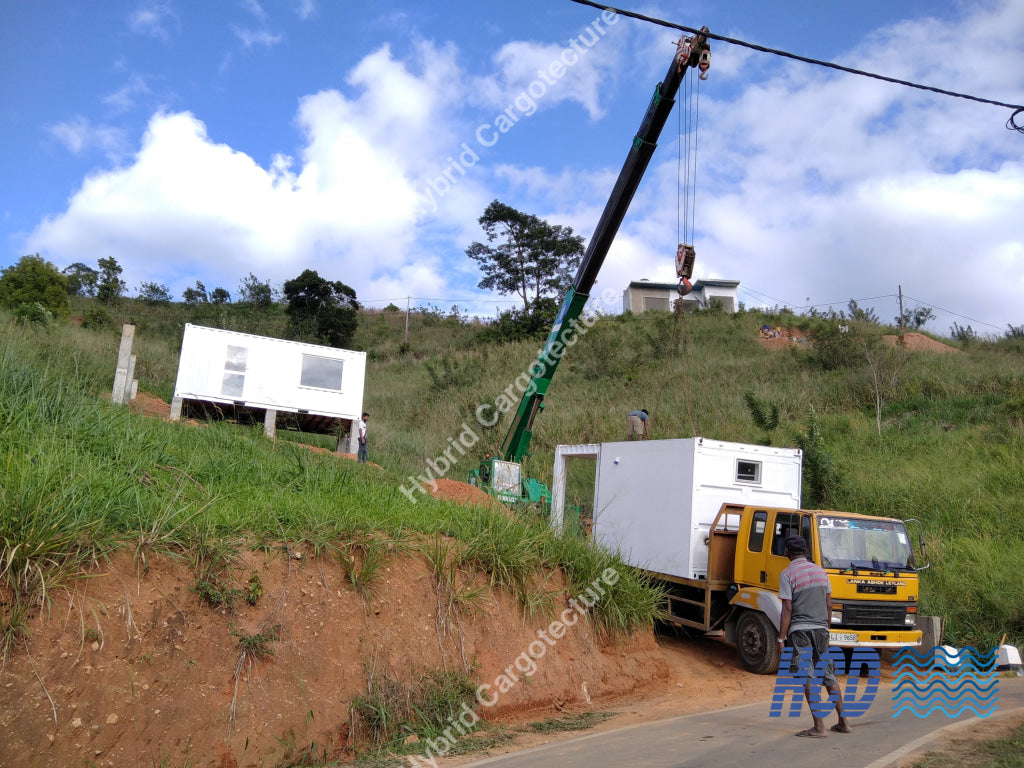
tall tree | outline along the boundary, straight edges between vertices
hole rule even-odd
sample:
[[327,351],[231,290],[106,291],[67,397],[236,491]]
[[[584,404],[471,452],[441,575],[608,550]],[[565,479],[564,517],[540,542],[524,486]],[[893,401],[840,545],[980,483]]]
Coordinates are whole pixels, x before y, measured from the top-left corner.
[[567,290],[583,255],[583,238],[573,234],[571,227],[550,224],[534,215],[521,212],[495,199],[487,208],[478,221],[487,236],[488,244],[473,242],[466,250],[467,255],[478,263],[485,276],[477,286],[506,294],[518,294],[524,302],[524,311],[529,311],[531,303],[546,295],[560,295]]
[[115,303],[123,294],[126,288],[126,282],[120,278],[123,270],[114,257],[98,259],[99,272],[97,283],[96,297],[105,304]]
[[69,296],[83,296],[94,297],[97,291],[98,271],[80,262],[75,262],[61,271],[67,281],[67,291]]
[[171,302],[171,296],[167,285],[154,282],[142,282],[139,288],[137,297],[147,304],[154,305],[165,304]]
[[39,304],[57,318],[67,318],[69,311],[69,303],[66,279],[54,265],[42,258],[39,254],[23,256],[17,264],[0,270],[0,305],[12,309],[17,309],[25,305]]
[[186,288],[183,293],[183,297],[187,306],[195,306],[198,304],[208,302],[208,297],[206,289],[203,283],[197,280],[194,287]]
[[269,308],[274,300],[274,291],[268,281],[262,281],[251,272],[248,277],[244,277],[239,287],[238,296],[238,302],[250,304],[263,309]]
[[297,277],[284,283],[284,294],[287,301],[286,313],[289,319],[289,332],[294,339],[312,341],[335,347],[344,347],[349,345],[357,327],[356,311],[359,307],[354,289],[339,281],[329,281],[320,277],[316,271],[307,269]]
[[210,301],[214,304],[223,304],[231,302],[231,293],[222,287],[215,287],[210,293]]

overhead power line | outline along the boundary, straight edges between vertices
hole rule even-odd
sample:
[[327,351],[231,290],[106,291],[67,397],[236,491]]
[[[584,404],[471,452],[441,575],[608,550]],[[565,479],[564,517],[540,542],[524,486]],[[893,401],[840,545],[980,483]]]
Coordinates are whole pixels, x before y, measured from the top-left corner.
[[[1024,133],[1024,106],[952,91],[853,68],[764,46],[690,27],[658,18],[588,0],[572,0],[572,2],[603,10],[609,10],[617,14],[673,29],[694,34],[702,34],[707,38],[795,60],[844,72],[939,94],[1002,107],[1014,110],[1005,124],[1008,129]],[[1022,122],[1016,122],[1019,116]]]

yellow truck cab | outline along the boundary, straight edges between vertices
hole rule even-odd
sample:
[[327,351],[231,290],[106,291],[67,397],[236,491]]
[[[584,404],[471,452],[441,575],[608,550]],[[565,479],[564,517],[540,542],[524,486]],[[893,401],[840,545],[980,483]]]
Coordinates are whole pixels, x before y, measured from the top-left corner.
[[918,577],[914,564],[911,546],[902,520],[832,511],[745,507],[724,505],[712,530],[711,539],[722,537],[730,543],[711,547],[710,560],[719,559],[719,575],[728,566],[726,551],[734,548],[730,605],[747,610],[737,616],[734,633],[741,660],[754,671],[770,672],[777,668],[777,632],[782,603],[778,596],[780,574],[791,562],[785,554],[785,539],[798,534],[809,543],[809,559],[826,569],[832,589],[831,645],[847,647],[893,648],[920,645],[921,633],[917,628]]

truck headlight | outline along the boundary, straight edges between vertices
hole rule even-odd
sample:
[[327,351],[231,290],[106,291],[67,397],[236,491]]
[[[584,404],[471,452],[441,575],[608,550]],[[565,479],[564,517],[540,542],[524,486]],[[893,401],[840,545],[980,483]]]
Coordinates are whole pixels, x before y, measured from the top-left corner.
[[905,616],[905,625],[911,627],[916,627],[917,610],[917,606],[910,606],[907,608],[907,612]]
[[831,617],[831,624],[842,624],[843,615],[843,606],[840,604],[833,604],[832,608]]

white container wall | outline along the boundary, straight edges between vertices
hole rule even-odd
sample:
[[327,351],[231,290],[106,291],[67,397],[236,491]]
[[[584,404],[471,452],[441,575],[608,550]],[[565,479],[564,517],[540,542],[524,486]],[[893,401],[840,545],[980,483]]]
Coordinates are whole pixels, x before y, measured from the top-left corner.
[[175,389],[175,398],[230,403],[285,412],[301,412],[355,420],[361,417],[366,363],[365,353],[187,324],[185,328]]
[[[556,463],[574,455],[573,448],[587,449],[580,455],[597,456],[593,532],[595,539],[608,548],[620,552],[627,563],[653,572],[690,579],[707,577],[707,537],[712,523],[723,503],[797,509],[800,505],[802,452],[798,449],[768,447],[695,438],[685,439],[632,441],[583,446],[559,446],[556,452],[555,478],[565,471]],[[553,498],[553,524],[561,525],[562,498]]]

